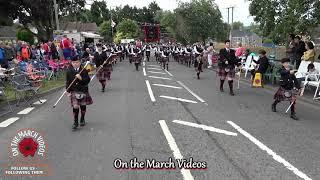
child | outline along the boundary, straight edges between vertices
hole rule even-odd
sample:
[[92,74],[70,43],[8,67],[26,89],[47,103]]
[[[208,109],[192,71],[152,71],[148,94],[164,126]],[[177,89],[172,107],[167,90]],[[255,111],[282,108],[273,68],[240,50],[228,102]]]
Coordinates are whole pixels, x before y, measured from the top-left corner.
[[77,78],[76,80],[67,91],[67,95],[70,97],[71,101],[71,105],[73,109],[74,119],[73,131],[77,129],[79,124],[78,125],[79,108],[81,111],[81,115],[80,126],[85,126],[86,105],[91,105],[93,102],[88,90],[88,85],[90,81],[90,78],[86,69],[82,69],[85,68],[81,66],[81,62],[78,56],[76,56],[72,58],[71,65],[68,70],[66,76],[66,88],[68,88],[75,78]]
[[316,75],[319,75],[319,71],[316,69],[315,68],[314,64],[312,63],[310,63],[307,68],[308,68],[308,74],[309,76],[307,80],[310,81],[316,81],[317,79]]
[[280,80],[280,86],[278,90],[274,96],[275,101],[272,105],[272,111],[276,113],[276,106],[279,102],[287,100],[290,101],[290,104],[293,103],[291,107],[291,118],[295,120],[299,120],[295,112],[295,107],[296,95],[298,91],[295,90],[300,90],[300,84],[294,74],[295,74],[296,70],[290,70],[289,66],[290,64],[290,59],[286,58],[285,58],[281,60],[282,66],[280,70],[281,79]]

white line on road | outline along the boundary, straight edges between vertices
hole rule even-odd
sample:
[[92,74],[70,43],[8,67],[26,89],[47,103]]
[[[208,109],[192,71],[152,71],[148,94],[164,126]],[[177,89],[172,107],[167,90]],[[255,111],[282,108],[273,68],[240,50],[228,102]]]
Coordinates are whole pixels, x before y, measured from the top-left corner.
[[158,65],[147,65],[151,67],[156,67],[160,68],[160,66]]
[[[175,159],[183,159],[183,157],[175,141],[175,140],[172,135],[165,121],[164,120],[160,120],[159,123],[165,136],[170,148],[173,152]],[[184,180],[194,180],[194,179],[190,171],[191,170],[185,169],[181,169],[181,173],[183,176]]]
[[40,105],[46,102],[48,100],[44,99],[41,99],[41,103],[38,101],[37,101],[34,103],[32,104],[36,105]]
[[185,99],[174,97],[169,96],[165,96],[161,95],[160,97],[168,99],[181,101],[184,102],[192,103],[196,104],[198,102],[194,101]]
[[288,169],[298,176],[299,177],[305,180],[312,180],[312,179],[292,165],[280,156],[276,154],[276,153],[261,142],[250,134],[237,125],[233,122],[231,121],[227,121],[230,125],[234,127],[237,131],[243,135],[255,144],[261,149],[267,152],[267,154],[271,155],[273,158],[273,159],[282,164]]
[[143,66],[145,66],[145,62],[143,62]]
[[166,74],[167,72],[172,78],[173,76],[173,75],[165,69]]
[[190,93],[201,102],[204,103],[205,103],[205,101],[192,91],[186,86],[181,82],[180,81],[176,81],[182,86]]
[[171,78],[167,78],[154,76],[149,76],[151,78],[160,79],[169,80],[173,80]]
[[156,68],[147,68],[149,69],[158,70],[162,71],[162,69]]
[[29,114],[34,108],[35,107],[29,107],[19,112],[18,114],[21,115]]
[[173,86],[169,85],[157,84],[152,84],[155,86],[165,87],[177,89],[182,89],[182,87]]
[[149,73],[162,74],[166,75],[166,73],[161,72],[149,71],[148,70]]
[[146,75],[146,71],[144,66],[143,68],[143,73],[145,77]]
[[184,125],[193,127],[214,132],[223,134],[233,136],[237,136],[237,133],[235,133],[228,131],[220,129],[213,127],[208,126],[200,124],[193,123],[179,120],[175,120],[172,122]]
[[7,127],[11,124],[20,119],[19,117],[14,117],[10,118],[0,123],[0,127]]
[[152,102],[155,102],[156,101],[152,90],[150,84],[148,80],[146,80],[146,83],[150,98]]

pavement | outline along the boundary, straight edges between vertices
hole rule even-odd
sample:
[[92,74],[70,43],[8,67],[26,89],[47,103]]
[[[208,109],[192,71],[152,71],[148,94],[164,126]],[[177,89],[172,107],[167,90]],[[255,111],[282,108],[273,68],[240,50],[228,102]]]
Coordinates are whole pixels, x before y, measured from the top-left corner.
[[[49,165],[52,171],[51,176],[5,176],[2,168],[0,180],[25,180],[34,179],[65,180],[201,180],[273,180],[320,179],[320,135],[319,106],[315,103],[309,103],[302,101],[297,103],[297,111],[300,121],[291,120],[289,115],[284,113],[289,103],[278,104],[278,113],[271,112],[272,97],[275,92],[271,89],[255,89],[250,87],[248,83],[241,81],[239,90],[235,90],[236,96],[229,96],[227,84],[225,84],[225,93],[220,93],[218,85],[219,80],[215,72],[207,70],[200,75],[201,79],[197,80],[195,70],[172,61],[169,65],[169,71],[163,71],[155,61],[144,62],[139,71],[135,71],[134,65],[126,62],[117,63],[105,93],[100,92],[100,86],[96,79],[90,83],[90,92],[95,104],[87,107],[87,125],[75,132],[71,131],[72,123],[72,110],[67,98],[63,98],[56,108],[51,108],[63,91],[55,92],[42,98],[46,99],[45,103],[37,105],[29,112],[25,110],[23,114],[12,113],[0,119],[0,165],[6,165],[12,163],[13,159],[9,157],[8,146],[18,130],[25,128],[31,128],[43,133],[47,147],[47,158],[41,159],[41,163]],[[194,162],[205,163],[205,168],[194,168],[146,169],[115,169],[114,162],[128,162],[136,157],[140,161],[152,160],[164,161],[193,158]]]

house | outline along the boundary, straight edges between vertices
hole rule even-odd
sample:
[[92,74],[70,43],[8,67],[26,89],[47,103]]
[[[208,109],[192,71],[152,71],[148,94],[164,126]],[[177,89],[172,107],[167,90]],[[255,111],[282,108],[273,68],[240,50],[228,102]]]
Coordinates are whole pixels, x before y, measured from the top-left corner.
[[262,38],[255,33],[251,32],[247,30],[232,30],[230,37],[231,36],[232,47],[237,47],[237,42],[241,42],[243,46],[248,46],[253,47],[262,46]]
[[57,40],[61,39],[63,35],[67,35],[69,39],[71,39],[75,42],[87,42],[91,43],[92,42],[97,43],[100,39],[104,39],[98,34],[99,29],[96,23],[91,23],[71,22],[67,22],[65,23],[61,23],[59,31],[55,31],[54,34],[55,34],[54,38]]
[[17,32],[16,27],[12,26],[0,26],[0,40],[7,41],[16,41],[17,38],[16,35]]

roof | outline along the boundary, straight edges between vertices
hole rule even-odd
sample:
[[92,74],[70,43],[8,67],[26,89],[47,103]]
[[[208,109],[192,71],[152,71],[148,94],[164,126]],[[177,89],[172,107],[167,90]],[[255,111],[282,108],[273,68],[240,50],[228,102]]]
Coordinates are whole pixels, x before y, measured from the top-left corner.
[[246,31],[237,30],[233,30],[232,33],[232,37],[247,37],[245,36],[250,37],[252,36],[260,38],[256,33],[248,31],[244,30]]
[[15,27],[11,26],[0,26],[0,37],[5,37],[16,38],[16,32],[17,32]]
[[60,27],[60,29],[66,31],[70,31],[77,30],[79,32],[98,32],[98,25],[97,27],[96,23],[89,23],[73,22],[65,22],[67,23],[62,23]]

